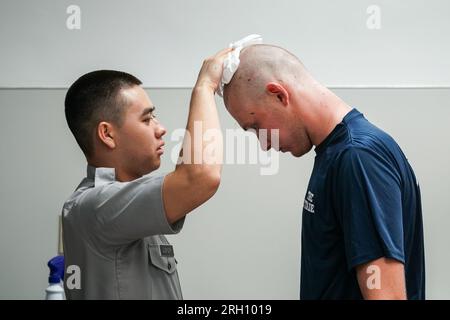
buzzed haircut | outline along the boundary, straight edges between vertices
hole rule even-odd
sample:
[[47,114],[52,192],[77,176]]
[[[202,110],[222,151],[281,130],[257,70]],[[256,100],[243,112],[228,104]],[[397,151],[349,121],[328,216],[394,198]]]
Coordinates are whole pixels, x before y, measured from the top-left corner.
[[111,122],[120,127],[123,122],[123,116],[125,112],[127,101],[121,94],[121,90],[143,84],[140,80],[132,75],[124,72],[111,70],[99,70],[85,74],[75,81],[69,88],[65,98],[65,114],[68,125],[78,144],[86,156],[88,157],[93,155],[94,141],[94,133],[98,125],[102,121]]
[[264,86],[267,81],[291,81],[302,82],[305,77],[309,76],[308,72],[301,61],[293,54],[284,48],[272,45],[262,44],[256,44],[245,48],[241,51],[240,58],[240,64],[237,70],[229,84],[225,85],[224,90],[224,97],[225,101],[231,91],[236,95],[245,92],[247,96],[252,96],[256,97],[264,93]]

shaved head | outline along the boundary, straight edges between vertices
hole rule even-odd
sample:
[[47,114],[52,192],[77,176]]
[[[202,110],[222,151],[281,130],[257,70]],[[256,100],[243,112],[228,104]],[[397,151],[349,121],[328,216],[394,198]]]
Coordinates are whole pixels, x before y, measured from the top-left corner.
[[258,99],[265,93],[265,88],[266,84],[272,81],[278,82],[287,85],[295,83],[300,83],[310,77],[307,71],[299,59],[294,55],[283,48],[271,45],[260,44],[250,46],[243,49],[240,54],[240,64],[230,83],[224,86],[224,101],[227,106],[231,94],[240,100],[245,98]]
[[[223,97],[226,108],[233,117],[244,130],[253,129],[258,133],[261,128],[270,131],[270,136],[266,143],[260,139],[262,145],[272,146],[282,152],[290,151],[294,156],[301,156],[310,150],[312,146],[303,118],[301,103],[306,103],[312,90],[311,88],[315,81],[311,76],[297,57],[283,48],[271,45],[253,45],[243,49],[240,54],[240,64],[230,83],[225,85]],[[277,144],[272,137],[272,131],[276,134]]]
[[[243,49],[240,54],[240,64],[229,84],[225,85],[223,95],[225,106],[231,115],[244,130],[253,129],[257,134],[261,144],[282,152],[289,152],[298,158],[311,150],[314,145],[318,145],[342,119],[351,109],[348,105],[328,89],[313,78],[296,56],[283,48],[271,45],[253,45]],[[266,130],[267,135],[263,132],[259,135],[261,129]]]

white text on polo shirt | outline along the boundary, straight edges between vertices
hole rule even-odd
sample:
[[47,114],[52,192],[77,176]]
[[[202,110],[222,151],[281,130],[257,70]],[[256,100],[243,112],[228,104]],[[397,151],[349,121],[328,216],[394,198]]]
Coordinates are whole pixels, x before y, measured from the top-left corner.
[[312,192],[308,191],[306,199],[304,201],[304,209],[311,213],[314,213],[314,207],[315,207],[313,203],[314,194]]

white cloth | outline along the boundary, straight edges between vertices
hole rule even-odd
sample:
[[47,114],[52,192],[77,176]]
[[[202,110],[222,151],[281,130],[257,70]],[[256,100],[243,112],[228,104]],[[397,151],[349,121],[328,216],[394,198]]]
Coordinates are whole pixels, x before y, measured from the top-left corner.
[[251,45],[258,44],[262,43],[263,40],[261,36],[257,34],[252,34],[240,40],[230,44],[230,48],[233,48],[234,50],[228,54],[227,58],[224,61],[224,66],[222,78],[219,87],[218,93],[222,98],[223,92],[224,85],[230,82],[240,63],[240,59],[239,58],[241,50],[246,47]]

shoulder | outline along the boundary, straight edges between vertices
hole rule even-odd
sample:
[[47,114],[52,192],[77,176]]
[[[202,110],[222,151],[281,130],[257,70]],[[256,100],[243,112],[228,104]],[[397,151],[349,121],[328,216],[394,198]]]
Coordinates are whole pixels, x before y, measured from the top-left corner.
[[340,150],[336,157],[335,164],[336,167],[339,167],[343,165],[355,162],[360,162],[364,163],[369,162],[369,163],[375,161],[379,156],[376,151],[368,146],[354,141],[352,141]]
[[336,159],[333,166],[334,177],[338,177],[348,182],[353,179],[369,181],[372,183],[379,182],[384,184],[389,182],[396,185],[401,183],[401,174],[396,165],[394,160],[389,154],[382,149],[376,147],[359,144],[354,142],[345,147]]

